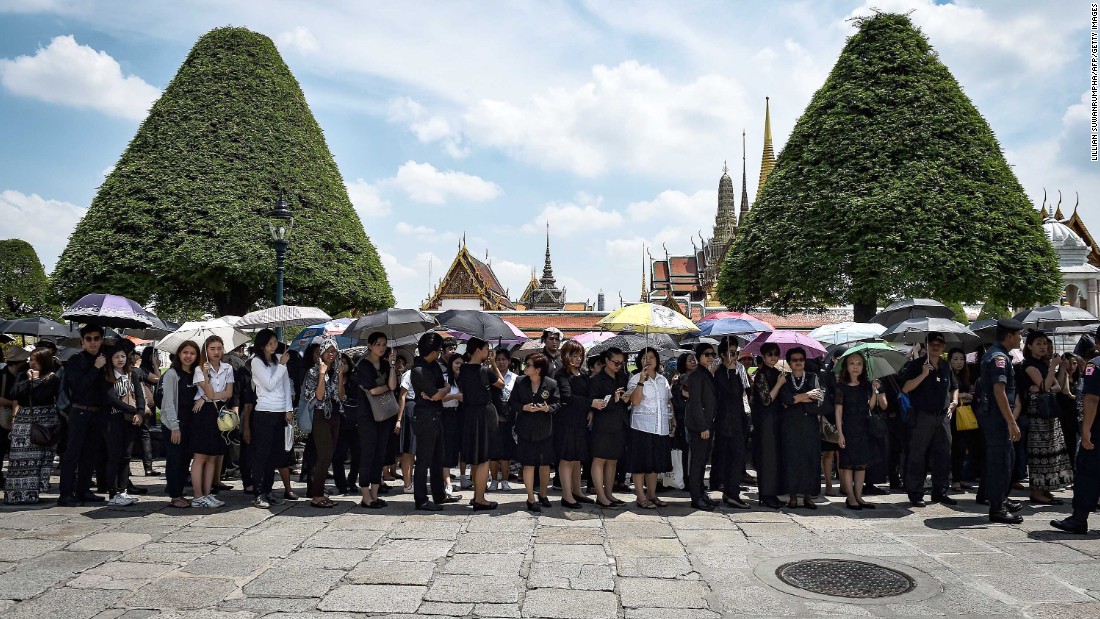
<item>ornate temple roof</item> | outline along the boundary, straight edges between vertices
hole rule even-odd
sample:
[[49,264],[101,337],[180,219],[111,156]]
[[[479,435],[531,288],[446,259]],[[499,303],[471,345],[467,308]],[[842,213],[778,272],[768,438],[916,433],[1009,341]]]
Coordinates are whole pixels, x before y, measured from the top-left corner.
[[489,265],[476,258],[467,250],[464,237],[458,252],[450,267],[429,299],[420,308],[427,310],[441,310],[445,300],[460,300],[469,301],[476,300],[484,310],[510,310],[515,308],[509,299],[506,291]]
[[556,280],[553,275],[550,250],[549,225],[547,221],[546,244],[543,273],[536,286],[532,289],[529,283],[528,287],[530,291],[525,293],[521,300],[529,310],[561,310],[565,304],[565,291],[556,287]]

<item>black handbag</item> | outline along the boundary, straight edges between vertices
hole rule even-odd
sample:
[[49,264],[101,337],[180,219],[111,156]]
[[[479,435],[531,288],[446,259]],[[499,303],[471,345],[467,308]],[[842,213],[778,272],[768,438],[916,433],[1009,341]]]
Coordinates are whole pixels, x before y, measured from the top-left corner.
[[31,443],[37,446],[47,448],[51,448],[55,446],[58,440],[58,433],[56,429],[35,422],[31,422],[29,437]]
[[1052,419],[1060,416],[1061,411],[1054,394],[1048,391],[1031,394],[1028,411],[1027,413],[1029,417],[1041,419]]
[[868,429],[868,432],[871,437],[877,439],[884,439],[887,435],[888,431],[887,422],[882,416],[872,413],[871,412]]

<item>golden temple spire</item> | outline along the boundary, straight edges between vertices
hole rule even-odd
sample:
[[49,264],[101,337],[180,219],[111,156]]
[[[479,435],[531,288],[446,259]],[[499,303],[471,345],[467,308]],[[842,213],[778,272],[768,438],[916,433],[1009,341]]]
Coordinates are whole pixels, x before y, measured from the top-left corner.
[[766,109],[764,135],[764,142],[757,194],[758,198],[768,176],[775,166],[775,156],[773,150],[772,138],[770,124],[770,97],[766,97]]

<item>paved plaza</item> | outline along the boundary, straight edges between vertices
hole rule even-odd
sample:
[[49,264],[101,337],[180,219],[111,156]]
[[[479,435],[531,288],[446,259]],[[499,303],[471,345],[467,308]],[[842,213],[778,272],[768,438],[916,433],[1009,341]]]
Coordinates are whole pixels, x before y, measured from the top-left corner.
[[[733,616],[950,616],[1100,617],[1100,536],[1072,536],[1050,530],[1046,522],[1069,509],[1025,507],[1022,526],[990,525],[967,494],[957,507],[910,508],[902,494],[873,498],[879,509],[852,513],[837,497],[819,509],[694,512],[681,492],[664,495],[672,506],[658,510],[567,511],[556,505],[537,517],[525,511],[523,491],[492,494],[502,505],[498,512],[473,514],[466,505],[449,505],[441,515],[413,511],[411,495],[392,495],[390,508],[370,512],[346,497],[332,510],[310,508],[305,500],[263,510],[252,507],[241,491],[228,491],[224,509],[171,510],[163,496],[147,497],[131,508],[61,508],[48,502],[32,509],[0,509],[0,616],[16,618],[274,617],[419,616],[687,619]],[[817,557],[856,558],[908,573],[916,588],[899,596],[852,604],[796,590],[777,581],[776,568],[796,560]],[[135,476],[134,481],[160,493],[153,479]]]

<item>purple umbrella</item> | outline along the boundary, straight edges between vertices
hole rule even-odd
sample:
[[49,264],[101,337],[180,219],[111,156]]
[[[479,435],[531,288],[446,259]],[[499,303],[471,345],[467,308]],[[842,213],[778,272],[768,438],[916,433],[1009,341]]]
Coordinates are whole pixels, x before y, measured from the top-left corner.
[[805,350],[808,358],[822,358],[826,355],[826,351],[819,342],[801,333],[793,331],[780,330],[762,334],[745,347],[744,351],[753,354],[759,354],[761,345],[765,343],[774,343],[779,346],[781,355],[785,355],[790,348],[800,347]]
[[106,327],[125,328],[147,328],[152,326],[155,321],[138,303],[122,296],[109,294],[95,293],[86,295],[72,305],[62,313],[61,318],[78,323],[91,323]]

